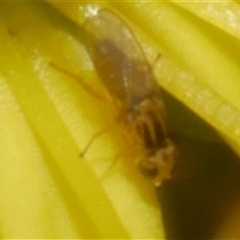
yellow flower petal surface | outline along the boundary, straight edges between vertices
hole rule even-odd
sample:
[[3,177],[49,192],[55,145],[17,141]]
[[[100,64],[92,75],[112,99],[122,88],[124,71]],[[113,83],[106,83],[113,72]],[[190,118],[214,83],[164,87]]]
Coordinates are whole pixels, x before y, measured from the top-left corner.
[[[4,159],[2,169],[2,191],[1,222],[3,238],[114,238],[163,238],[160,214],[151,183],[146,183],[136,170],[128,171],[126,166],[120,162],[102,179],[101,177],[107,170],[118,150],[114,150],[120,141],[115,133],[104,135],[95,141],[82,160],[79,155],[94,134],[107,124],[114,120],[114,107],[110,104],[99,100],[87,92],[77,80],[53,67],[54,64],[75,73],[84,81],[91,81],[100,86],[95,75],[88,70],[92,68],[83,45],[76,35],[72,36],[65,28],[64,24],[69,25],[70,31],[79,32],[77,27],[71,29],[71,23],[65,23],[65,19],[45,3],[1,3],[1,17],[0,26],[1,42],[4,47],[0,49],[1,76],[3,105],[13,105],[13,110],[8,107],[1,109],[3,136],[2,155]],[[98,120],[103,112],[106,119]]]

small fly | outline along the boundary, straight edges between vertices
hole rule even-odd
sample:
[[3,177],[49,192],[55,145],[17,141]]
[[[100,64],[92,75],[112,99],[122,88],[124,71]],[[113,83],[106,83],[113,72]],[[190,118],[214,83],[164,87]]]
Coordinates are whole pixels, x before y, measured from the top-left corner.
[[83,26],[85,33],[86,46],[98,74],[119,109],[121,123],[123,124],[128,134],[132,137],[141,151],[142,158],[138,161],[138,165],[142,173],[146,176],[152,179],[155,186],[160,186],[163,180],[171,178],[171,174],[175,161],[175,149],[171,140],[169,139],[165,121],[165,112],[164,105],[159,87],[157,84],[151,68],[146,59],[141,48],[134,35],[124,21],[111,11],[104,9],[99,11],[96,15],[93,15],[87,19]]

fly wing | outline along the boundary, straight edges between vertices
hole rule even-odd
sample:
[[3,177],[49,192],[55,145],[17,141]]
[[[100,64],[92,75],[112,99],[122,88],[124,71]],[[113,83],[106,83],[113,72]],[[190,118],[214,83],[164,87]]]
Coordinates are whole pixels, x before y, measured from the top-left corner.
[[156,90],[156,83],[150,67],[147,62],[141,48],[138,43],[135,37],[124,21],[122,20],[113,13],[107,10],[102,10],[96,15],[91,17],[85,22],[84,27],[87,48],[92,59],[99,76],[112,96],[116,98],[129,107],[133,107]]

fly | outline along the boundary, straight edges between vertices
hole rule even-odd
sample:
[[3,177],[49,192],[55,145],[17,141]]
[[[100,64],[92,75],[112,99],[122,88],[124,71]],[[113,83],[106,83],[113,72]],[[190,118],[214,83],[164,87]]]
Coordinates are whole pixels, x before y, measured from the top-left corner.
[[130,136],[135,138],[141,152],[142,157],[137,163],[142,173],[151,179],[156,186],[160,186],[163,180],[171,178],[171,174],[175,161],[175,148],[168,135],[165,120],[165,109],[160,90],[152,71],[136,38],[124,21],[111,11],[103,9],[96,14],[88,18],[83,26],[85,33],[86,46],[98,74],[119,109],[121,123],[122,123]]

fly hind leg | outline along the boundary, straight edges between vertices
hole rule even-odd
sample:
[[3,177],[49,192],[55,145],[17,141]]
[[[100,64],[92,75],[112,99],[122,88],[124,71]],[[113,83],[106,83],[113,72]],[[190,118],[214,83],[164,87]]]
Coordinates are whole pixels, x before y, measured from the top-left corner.
[[74,79],[81,85],[83,89],[91,95],[100,100],[103,101],[109,102],[109,100],[102,94],[101,94],[96,90],[91,87],[87,84],[77,75],[71,72],[66,69],[63,68],[52,62],[50,62],[50,66],[63,73],[68,76],[69,76]]

